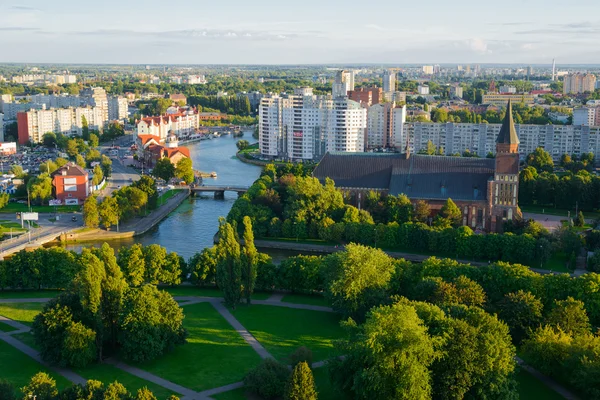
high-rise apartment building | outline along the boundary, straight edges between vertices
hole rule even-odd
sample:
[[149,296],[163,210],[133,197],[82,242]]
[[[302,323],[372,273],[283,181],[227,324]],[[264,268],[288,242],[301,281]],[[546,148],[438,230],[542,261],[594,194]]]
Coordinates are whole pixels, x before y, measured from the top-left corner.
[[403,125],[406,120],[406,106],[399,107],[395,107],[394,103],[382,103],[371,106],[368,110],[366,149],[383,148],[390,148],[397,147],[402,142],[403,134]]
[[432,65],[426,65],[422,67],[423,73],[427,75],[433,75],[434,73],[434,66]]
[[594,92],[595,88],[596,80],[596,76],[592,74],[583,74],[578,73],[574,74],[569,74],[564,77],[563,88],[563,94],[575,94],[589,92]]
[[386,93],[391,93],[396,91],[396,75],[395,71],[389,70],[385,70],[383,74],[383,92]]
[[48,109],[31,110],[17,113],[18,135],[18,140],[21,145],[29,141],[36,143],[41,142],[44,134],[49,132],[58,133],[69,136],[74,135],[81,135],[83,126],[81,117],[85,117],[90,130],[100,130],[103,124],[102,110],[96,107],[72,107],[68,108]]
[[80,92],[80,96],[85,97],[91,98],[91,105],[100,109],[102,113],[102,117],[104,122],[109,121],[108,100],[108,96],[104,88],[98,87],[92,87],[84,89]]
[[461,86],[457,85],[454,85],[450,86],[450,97],[453,98],[458,98],[462,99],[463,97],[463,89]]
[[334,82],[332,86],[332,96],[335,98],[340,97],[347,96],[348,91],[354,90],[355,82],[354,84],[355,77],[354,71],[339,70],[336,74]]
[[366,116],[367,112],[360,104],[344,97],[314,96],[311,91],[307,91],[300,88],[295,91],[294,95],[275,95],[265,96],[261,101],[259,109],[259,147],[262,155],[271,158],[282,158],[296,160],[308,160],[319,159],[328,151],[356,152],[363,151],[365,143]]
[[127,98],[116,96],[108,96],[108,121],[122,121],[128,117],[128,102]]
[[600,107],[581,107],[573,109],[573,125],[596,126],[600,126]]

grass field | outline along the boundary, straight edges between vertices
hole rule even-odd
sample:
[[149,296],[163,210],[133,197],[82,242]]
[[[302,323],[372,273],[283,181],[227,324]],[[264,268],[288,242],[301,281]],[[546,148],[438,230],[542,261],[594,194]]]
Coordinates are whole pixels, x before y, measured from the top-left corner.
[[201,391],[221,386],[242,380],[246,373],[260,362],[260,357],[220,315],[210,304],[202,303],[184,307],[185,318],[184,325],[189,331],[188,344],[178,347],[172,352],[154,361],[137,365],[141,368],[156,375],[194,390]]
[[[214,297],[223,297],[223,292],[217,288],[205,287],[207,288],[187,285],[184,285],[176,287],[159,287],[159,289],[164,290],[171,294],[173,296],[191,296]],[[264,300],[268,298],[272,294],[265,292],[259,292],[254,294],[250,297],[255,300]]]
[[324,296],[320,295],[298,294],[288,294],[283,297],[282,301],[284,302],[296,304],[304,304],[320,306],[329,307],[330,305]]
[[[70,213],[77,212],[81,210],[81,206],[75,206],[66,205],[64,206],[32,206],[32,212],[49,213],[54,213],[55,211],[59,213]],[[25,212],[29,211],[27,204],[15,203],[10,203],[0,210],[1,213]]]
[[52,298],[57,296],[62,292],[59,290],[52,290],[14,290],[0,291],[0,299],[11,299],[34,298]]
[[17,329],[7,324],[2,321],[0,321],[0,332],[11,332]]
[[520,369],[517,374],[516,377],[518,384],[518,390],[520,399],[527,400],[535,400],[539,399],[550,400],[560,400],[564,398],[546,386],[527,371]]
[[254,305],[248,307],[241,306],[231,312],[274,357],[280,360],[284,359],[301,346],[307,346],[313,353],[313,362],[324,360],[334,356],[333,340],[343,337],[343,331],[339,324],[339,316],[333,313],[286,308],[274,306]]
[[0,315],[22,323],[26,325],[31,326],[32,323],[35,316],[42,311],[44,304],[42,303],[0,303]]
[[[544,214],[568,217],[568,213],[570,210],[570,215],[574,218],[576,215],[575,209],[569,210],[565,209],[559,209],[551,207],[531,206],[520,206],[521,211],[531,213]],[[584,211],[584,218],[596,218],[600,217],[600,212]]]
[[547,269],[552,271],[561,272],[570,272],[566,265],[569,257],[563,252],[558,252],[553,254],[551,258],[543,265],[543,269]]
[[55,379],[58,387],[62,389],[70,386],[70,382],[61,376],[50,371],[34,360],[0,339],[0,377],[14,385],[17,390],[27,384],[32,376],[39,372],[47,372]]
[[166,203],[169,199],[173,197],[183,190],[180,189],[175,189],[171,190],[168,190],[158,197],[157,202],[159,206]]

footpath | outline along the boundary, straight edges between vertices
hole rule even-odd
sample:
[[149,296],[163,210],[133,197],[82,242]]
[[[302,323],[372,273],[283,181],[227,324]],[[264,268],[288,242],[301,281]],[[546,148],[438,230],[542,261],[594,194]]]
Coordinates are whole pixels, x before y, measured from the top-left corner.
[[105,240],[116,240],[124,238],[129,238],[144,234],[166,217],[173,211],[186,199],[190,196],[190,191],[184,189],[176,195],[168,199],[165,203],[145,217],[136,217],[126,223],[122,224],[117,232],[115,226],[109,230],[97,229],[87,230],[80,232],[74,232],[61,236],[61,241],[78,242],[83,242]]
[[[244,382],[238,382],[200,392],[195,391],[138,368],[114,359],[108,359],[108,363],[130,374],[182,395],[182,400],[211,400],[212,396],[244,387]],[[262,359],[274,358],[242,324],[229,311],[222,302],[222,298],[194,296],[174,296],[175,300],[183,307],[199,303],[210,303],[221,315],[252,348]],[[29,327],[1,316],[0,320],[19,330],[5,333],[0,332],[0,339],[26,354],[42,364],[55,371],[74,383],[85,384],[84,378],[68,369],[47,365],[41,358],[39,353],[10,335],[29,331]],[[525,364],[520,358],[516,358],[517,363],[523,368],[543,383],[566,399],[571,400],[579,400],[579,397],[553,380],[540,373],[532,367]],[[253,300],[252,304],[257,304],[293,308],[297,308],[325,312],[334,312],[331,308],[311,305],[286,303],[282,301],[281,293],[276,293],[266,300]],[[38,301],[42,299],[3,299],[13,302],[17,301],[21,303],[30,301]],[[313,363],[312,368],[319,368],[325,366],[325,361]]]

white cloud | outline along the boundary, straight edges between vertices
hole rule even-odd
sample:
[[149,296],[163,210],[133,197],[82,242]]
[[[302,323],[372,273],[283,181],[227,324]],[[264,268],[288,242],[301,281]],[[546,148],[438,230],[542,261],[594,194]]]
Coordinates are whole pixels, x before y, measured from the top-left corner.
[[472,39],[468,39],[466,42],[467,46],[474,52],[478,53],[479,54],[488,54],[492,53],[492,51],[488,49],[488,45],[486,41],[480,38],[474,38]]

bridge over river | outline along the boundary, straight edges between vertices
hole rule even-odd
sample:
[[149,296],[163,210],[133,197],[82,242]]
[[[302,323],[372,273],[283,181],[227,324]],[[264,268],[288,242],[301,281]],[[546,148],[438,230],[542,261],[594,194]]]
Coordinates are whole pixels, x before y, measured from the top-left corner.
[[192,194],[195,194],[207,192],[213,192],[215,198],[223,198],[226,191],[231,192],[236,192],[239,196],[245,193],[250,187],[244,186],[228,186],[206,185],[201,186],[191,186],[190,190]]

